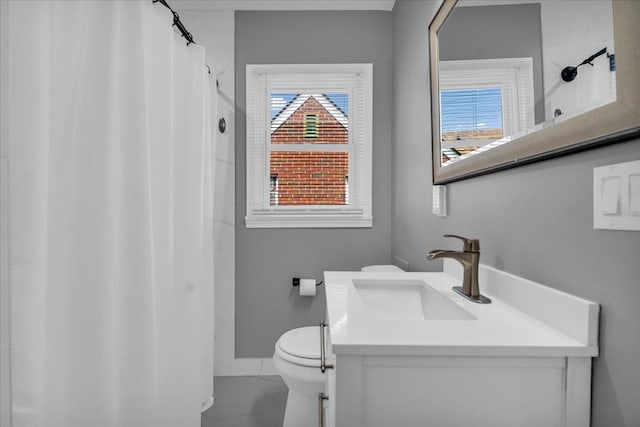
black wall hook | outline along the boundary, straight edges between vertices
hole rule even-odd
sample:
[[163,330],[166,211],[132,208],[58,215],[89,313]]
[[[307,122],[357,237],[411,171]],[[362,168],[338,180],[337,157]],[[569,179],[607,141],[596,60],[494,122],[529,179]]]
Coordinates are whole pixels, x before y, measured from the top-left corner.
[[574,80],[577,76],[578,72],[577,67],[587,64],[593,66],[592,61],[596,58],[608,52],[606,47],[599,51],[589,57],[576,66],[568,66],[564,68],[561,72],[561,76],[562,80],[566,82],[570,82]]

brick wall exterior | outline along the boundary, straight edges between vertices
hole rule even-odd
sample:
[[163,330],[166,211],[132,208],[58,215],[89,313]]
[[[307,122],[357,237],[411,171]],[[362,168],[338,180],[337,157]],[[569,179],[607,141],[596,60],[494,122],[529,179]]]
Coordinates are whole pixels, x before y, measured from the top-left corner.
[[[271,153],[270,162],[270,175],[277,175],[278,183],[278,205],[342,205],[346,203],[346,193],[345,178],[348,174],[348,152],[318,151],[312,152],[300,151],[280,151]],[[348,144],[348,132],[315,98],[310,97],[288,120],[271,134],[271,144]],[[317,137],[311,138],[305,137],[305,118],[306,114],[314,114],[318,116]]]

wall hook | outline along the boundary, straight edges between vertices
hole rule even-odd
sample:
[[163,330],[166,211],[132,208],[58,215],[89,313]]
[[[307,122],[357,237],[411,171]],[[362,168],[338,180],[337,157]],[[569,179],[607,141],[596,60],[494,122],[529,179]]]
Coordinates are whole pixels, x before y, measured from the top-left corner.
[[568,66],[562,69],[561,73],[561,77],[563,81],[567,82],[571,82],[577,77],[578,71],[578,67],[587,64],[593,66],[592,61],[596,58],[606,53],[607,49],[606,47],[596,53],[592,55],[586,59],[576,66]]

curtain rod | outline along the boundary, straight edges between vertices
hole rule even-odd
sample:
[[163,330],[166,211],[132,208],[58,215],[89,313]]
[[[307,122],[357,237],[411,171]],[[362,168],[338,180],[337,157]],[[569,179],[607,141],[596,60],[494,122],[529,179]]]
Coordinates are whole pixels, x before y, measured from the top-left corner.
[[173,10],[165,0],[152,0],[153,3],[160,3],[170,10],[173,15],[173,25],[177,27],[181,34],[187,41],[187,46],[192,43],[196,44],[195,43],[193,36],[189,33],[184,25],[181,21],[178,14]]
[[[191,33],[189,33],[185,26],[181,21],[179,15],[169,5],[166,0],[152,0],[152,3],[159,3],[161,4],[170,10],[173,16],[173,24],[180,32],[183,37],[187,40],[187,47],[191,44],[196,44]],[[208,64],[205,63],[209,74],[211,74],[211,70]],[[216,79],[216,85],[218,82]]]

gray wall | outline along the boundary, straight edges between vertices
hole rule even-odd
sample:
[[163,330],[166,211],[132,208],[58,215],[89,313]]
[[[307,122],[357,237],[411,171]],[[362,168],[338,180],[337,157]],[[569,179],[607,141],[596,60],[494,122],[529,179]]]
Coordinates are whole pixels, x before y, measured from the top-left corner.
[[[313,298],[297,296],[291,285],[291,277],[298,276],[321,279],[324,270],[357,270],[363,265],[390,262],[390,227],[391,137],[392,109],[391,102],[392,66],[391,62],[392,14],[388,12],[236,12],[236,251],[236,357],[272,357],[275,340],[285,331],[299,326],[316,325],[325,315],[324,288],[319,286],[319,294]],[[374,226],[370,229],[245,229],[244,222],[246,196],[245,65],[263,63],[373,63],[374,94],[373,123],[373,206]]]
[[457,248],[458,243],[440,237],[447,232],[480,238],[482,247],[481,262],[515,274],[601,303],[600,356],[594,360],[592,426],[640,426],[640,336],[637,329],[640,321],[640,232],[594,230],[592,226],[592,173],[595,166],[640,159],[640,140],[622,143],[447,185],[450,215],[444,219],[431,215],[431,182],[428,85],[428,47],[426,31],[439,2],[398,0],[393,13],[393,58],[394,122],[392,236],[392,253],[409,261],[410,269],[419,271],[440,270],[442,264],[425,260],[426,250],[437,248]]
[[540,4],[521,4],[517,5],[483,6],[479,7],[460,7],[456,8],[443,26],[439,33],[440,56],[442,60],[484,59],[531,57],[533,62],[535,110],[535,124],[539,123],[545,120],[544,103],[541,21]]

